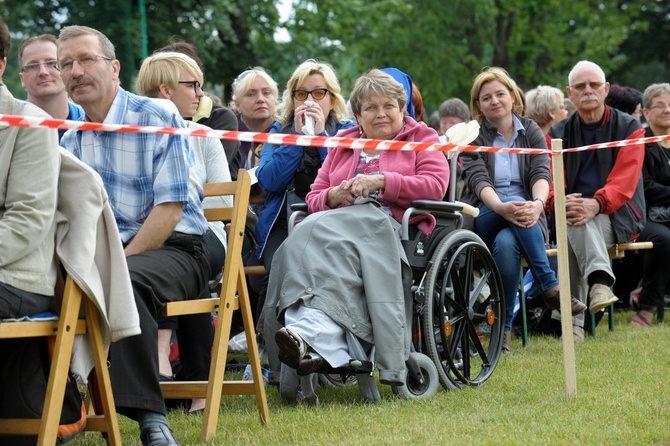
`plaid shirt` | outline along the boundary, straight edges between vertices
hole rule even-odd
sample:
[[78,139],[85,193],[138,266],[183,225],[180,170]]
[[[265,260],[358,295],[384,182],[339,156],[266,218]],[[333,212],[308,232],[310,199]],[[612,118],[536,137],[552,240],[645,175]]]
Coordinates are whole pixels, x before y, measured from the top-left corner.
[[[167,202],[184,202],[182,218],[174,230],[190,234],[204,234],[208,227],[202,211],[203,190],[194,168],[195,158],[186,136],[177,135],[69,130],[62,139],[60,144],[101,175],[118,226],[122,241],[126,243],[134,237],[155,206]],[[105,124],[122,124],[164,127],[185,127],[184,122],[173,105],[168,101],[161,101],[138,96],[119,88],[116,97],[104,121]]]

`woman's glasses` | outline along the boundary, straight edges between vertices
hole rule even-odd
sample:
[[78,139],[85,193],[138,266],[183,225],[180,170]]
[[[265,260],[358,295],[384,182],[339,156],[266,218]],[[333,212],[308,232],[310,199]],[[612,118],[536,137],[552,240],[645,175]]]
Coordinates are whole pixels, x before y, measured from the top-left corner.
[[318,88],[310,91],[306,90],[298,90],[300,89],[293,90],[293,98],[300,101],[305,101],[310,94],[314,100],[320,100],[324,98],[328,92],[330,93],[328,89],[324,88]]
[[179,84],[184,84],[191,85],[196,95],[201,88],[201,85],[199,81],[195,80],[197,81],[178,81]]

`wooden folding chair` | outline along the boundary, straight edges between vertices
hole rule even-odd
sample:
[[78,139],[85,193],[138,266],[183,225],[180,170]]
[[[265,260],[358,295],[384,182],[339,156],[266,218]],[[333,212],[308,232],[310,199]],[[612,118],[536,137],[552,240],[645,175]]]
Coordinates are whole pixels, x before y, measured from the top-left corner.
[[[233,182],[204,184],[205,197],[233,195],[233,207],[205,209],[205,215],[208,221],[222,221],[228,223],[228,234],[226,258],[223,270],[223,281],[220,298],[199,299],[167,303],[164,316],[171,316],[217,312],[218,316],[211,356],[211,361],[208,381],[161,382],[161,387],[165,398],[206,398],[201,435],[201,441],[206,442],[215,436],[222,394],[231,395],[254,395],[262,424],[269,424],[269,412],[262,373],[260,359],[242,259],[242,249],[250,189],[250,176],[246,170],[240,169],[237,180]],[[224,375],[234,309],[241,311],[254,381],[224,381]]]
[[[59,319],[55,321],[0,322],[0,339],[55,336],[55,347],[50,369],[43,411],[41,419],[0,419],[0,432],[4,434],[38,434],[38,445],[55,445],[60,421],[74,341],[76,334],[88,334],[93,352],[96,375],[102,408],[102,415],[88,414],[86,431],[98,431],[106,435],[107,443],[111,445],[122,445],[120,431],[112,393],[109,373],[107,367],[107,351],[104,347],[98,311],[93,303],[89,302],[79,286],[68,276],[65,282],[62,305]],[[79,319],[80,312],[83,307],[86,319]]]

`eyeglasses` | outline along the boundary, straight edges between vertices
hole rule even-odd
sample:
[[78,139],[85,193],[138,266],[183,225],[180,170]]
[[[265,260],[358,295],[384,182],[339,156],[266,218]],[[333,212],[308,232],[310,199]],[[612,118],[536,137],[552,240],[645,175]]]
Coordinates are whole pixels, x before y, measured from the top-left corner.
[[73,67],[75,61],[77,61],[81,67],[86,67],[91,66],[97,63],[98,59],[102,59],[108,61],[112,61],[113,59],[105,56],[97,55],[87,55],[80,58],[70,59],[64,59],[60,61],[60,67],[61,71],[65,72],[69,72]]
[[320,100],[324,98],[328,92],[330,93],[328,89],[324,88],[318,88],[310,91],[304,90],[293,90],[293,98],[300,101],[303,101],[307,99],[310,94],[314,100]]
[[603,82],[582,82],[570,86],[570,88],[575,90],[578,91],[584,91],[587,85],[593,90],[596,90],[602,87],[605,83]]
[[667,108],[670,108],[670,104],[657,104],[655,105],[647,108],[650,110],[656,110],[663,111]]
[[254,69],[247,69],[238,75],[237,80],[241,80],[253,73],[258,71],[260,70]]
[[179,84],[182,84],[191,85],[196,95],[201,88],[201,85],[199,81],[195,80],[196,81],[178,81]]
[[49,61],[34,63],[25,65],[21,68],[21,72],[27,72],[32,73],[39,72],[43,65],[47,70],[53,70],[60,71],[59,64],[58,66],[58,61],[54,60]]

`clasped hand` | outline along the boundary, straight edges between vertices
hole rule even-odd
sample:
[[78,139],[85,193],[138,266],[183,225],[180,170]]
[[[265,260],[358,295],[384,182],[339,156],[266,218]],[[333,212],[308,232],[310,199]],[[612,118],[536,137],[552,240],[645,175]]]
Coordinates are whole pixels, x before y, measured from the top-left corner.
[[590,198],[583,198],[581,193],[566,194],[566,220],[568,225],[575,226],[580,226],[584,225],[593,219],[600,211],[600,206],[597,200]]
[[340,185],[331,189],[328,195],[328,205],[332,208],[339,206],[340,204],[349,205],[353,204],[357,197],[361,197],[366,198],[371,193],[384,188],[384,175],[359,175],[351,179],[342,181]]
[[508,221],[520,227],[529,228],[536,224],[542,212],[542,205],[540,201],[510,201],[501,204],[500,208],[496,212]]

